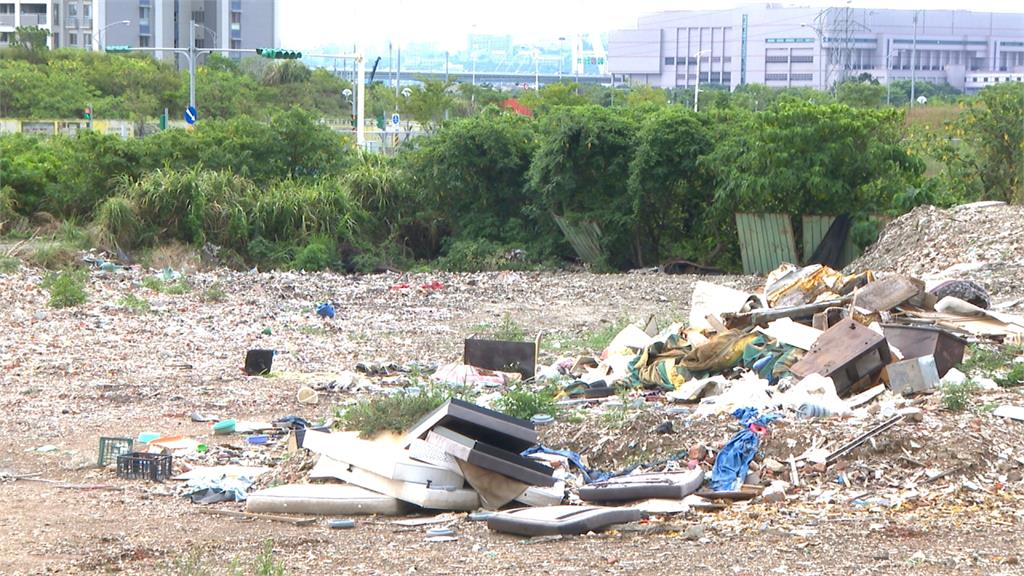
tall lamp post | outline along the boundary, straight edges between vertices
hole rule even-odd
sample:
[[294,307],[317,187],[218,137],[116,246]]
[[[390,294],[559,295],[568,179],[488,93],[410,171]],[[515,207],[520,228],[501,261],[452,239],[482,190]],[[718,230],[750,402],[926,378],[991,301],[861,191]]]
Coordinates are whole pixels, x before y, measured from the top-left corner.
[[117,25],[130,25],[132,20],[122,20],[107,25],[101,28],[98,32],[96,38],[94,38],[93,47],[94,51],[100,51],[105,47],[105,43],[103,41],[103,36],[106,30]]
[[825,49],[823,41],[823,36],[821,28],[807,23],[801,23],[801,27],[813,29],[816,34],[818,41],[819,56],[818,61],[818,78],[819,90],[824,90],[823,66],[823,62],[825,58]]
[[696,61],[696,72],[694,90],[694,113],[698,112],[699,89],[700,75],[700,64],[702,55],[710,53],[712,50],[703,50],[695,53]]

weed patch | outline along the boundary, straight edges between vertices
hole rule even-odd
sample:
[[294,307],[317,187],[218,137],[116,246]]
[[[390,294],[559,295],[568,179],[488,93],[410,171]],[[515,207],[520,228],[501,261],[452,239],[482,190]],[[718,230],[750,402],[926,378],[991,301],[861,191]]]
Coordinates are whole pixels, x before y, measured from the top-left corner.
[[358,431],[361,437],[369,438],[385,431],[404,433],[431,411],[453,397],[466,399],[469,391],[442,385],[428,384],[417,394],[411,394],[403,391],[392,395],[362,400],[353,405],[338,411],[338,415],[345,429]]
[[182,295],[191,291],[191,287],[185,278],[181,278],[173,281],[165,281],[156,277],[147,277],[142,280],[142,286],[157,292],[170,295]]
[[557,389],[552,386],[547,386],[539,389],[533,388],[521,383],[510,388],[494,402],[495,409],[512,417],[523,419],[528,419],[537,414],[546,414],[557,417],[559,410],[555,400]]
[[50,273],[43,279],[42,288],[50,293],[49,306],[55,308],[64,308],[77,306],[85,303],[87,299],[86,287],[87,271],[69,268],[57,273]]
[[219,283],[212,283],[203,293],[203,300],[209,302],[218,302],[222,301],[226,298],[226,294],[221,284]]
[[981,376],[992,378],[1000,387],[1014,387],[1024,385],[1024,363],[1014,362],[1015,358],[1024,354],[1024,347],[1016,346],[1008,346],[996,349],[984,347],[977,345],[970,345],[967,360],[963,362],[961,369],[970,377]]
[[970,402],[970,398],[977,389],[977,385],[973,381],[968,379],[962,383],[956,384],[947,384],[941,387],[942,397],[942,403],[945,408],[951,411],[957,412],[962,411],[967,408]]
[[132,311],[140,313],[147,313],[151,311],[151,306],[149,302],[132,294],[128,294],[118,300],[118,305],[119,305]]
[[17,271],[20,267],[20,262],[17,258],[7,257],[0,257],[0,274],[11,274]]

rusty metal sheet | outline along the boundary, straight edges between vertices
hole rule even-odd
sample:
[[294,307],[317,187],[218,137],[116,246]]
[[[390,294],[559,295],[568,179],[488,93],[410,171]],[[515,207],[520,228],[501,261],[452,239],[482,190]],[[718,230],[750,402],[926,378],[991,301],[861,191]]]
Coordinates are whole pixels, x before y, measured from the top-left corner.
[[833,379],[838,394],[842,397],[858,392],[857,388],[867,383],[873,382],[883,367],[892,361],[887,342],[883,336],[848,318],[840,321],[834,326],[823,333],[804,357],[792,367],[792,373],[801,378],[816,373]]
[[872,312],[880,312],[889,310],[921,294],[924,290],[924,283],[919,280],[900,275],[896,275],[879,279],[869,283],[857,291],[855,296],[854,305]]

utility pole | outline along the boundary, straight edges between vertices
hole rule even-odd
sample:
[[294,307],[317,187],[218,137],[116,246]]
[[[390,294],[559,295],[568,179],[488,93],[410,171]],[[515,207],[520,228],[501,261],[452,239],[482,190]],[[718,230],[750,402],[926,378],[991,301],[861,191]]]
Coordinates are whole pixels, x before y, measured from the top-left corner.
[[189,87],[189,105],[195,108],[195,96],[196,64],[195,37],[195,21],[190,19],[189,32],[188,61],[190,86]]
[[913,19],[914,27],[911,62],[911,82],[910,105],[911,110],[914,106],[915,100],[916,69],[917,65],[916,47],[918,28],[918,17],[919,11],[915,11]]
[[702,54],[709,53],[709,50],[705,50],[703,51],[699,51],[696,55],[696,75],[694,89],[694,113],[698,112],[699,89],[700,75],[700,68],[701,58]]

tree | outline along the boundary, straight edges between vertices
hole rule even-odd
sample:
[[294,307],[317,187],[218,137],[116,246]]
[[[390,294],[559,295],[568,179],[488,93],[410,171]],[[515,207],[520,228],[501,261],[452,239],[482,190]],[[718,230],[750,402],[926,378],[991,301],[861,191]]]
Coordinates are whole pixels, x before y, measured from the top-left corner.
[[731,226],[732,214],[738,211],[779,212],[794,214],[834,214],[885,211],[893,195],[918,180],[924,169],[924,162],[908,153],[903,144],[903,113],[894,109],[874,110],[854,109],[842,104],[818,105],[795,101],[783,101],[763,112],[738,116],[726,130],[726,136],[702,162],[716,177],[715,210],[717,221],[724,226]]
[[631,164],[628,187],[632,202],[632,215],[637,224],[646,253],[638,254],[639,264],[658,262],[668,255],[698,259],[707,255],[708,246],[701,246],[701,241],[718,235],[704,229],[704,213],[713,198],[712,181],[705,168],[699,164],[699,159],[711,151],[712,143],[708,129],[700,116],[681,106],[671,106],[659,110],[645,118],[637,136],[636,152]]
[[445,113],[454,107],[455,101],[452,95],[453,83],[442,80],[423,78],[419,87],[411,90],[408,98],[399,105],[427,132],[433,132],[445,118]]
[[48,51],[47,40],[50,32],[44,28],[19,26],[15,30],[15,37],[14,48],[26,59],[35,63],[42,63],[46,61]]
[[858,80],[849,80],[836,85],[836,100],[850,106],[862,108],[879,108],[884,102],[887,89],[876,82],[869,82]]
[[527,172],[536,146],[533,121],[513,113],[501,111],[492,106],[477,116],[450,121],[431,136],[416,140],[413,148],[401,157],[407,190],[414,190],[420,210],[416,217],[419,228],[429,227],[431,222],[438,223],[455,237],[487,239],[502,243],[528,244],[535,240],[534,226],[526,219],[523,209],[531,203],[524,193]]
[[630,109],[616,110],[590,105],[591,106],[557,108],[540,120],[539,143],[529,170],[529,189],[536,198],[537,221],[551,222],[551,215],[565,217],[570,223],[591,222],[598,224],[602,231],[601,244],[608,258],[607,265],[617,268],[636,266],[640,260],[640,249],[632,202],[628,193],[629,168],[635,146],[637,120]]
[[975,183],[982,197],[1024,204],[1024,125],[1021,120],[1024,116],[1024,85],[1017,83],[1008,83],[984,88],[975,102],[968,102],[959,117],[950,127],[954,136],[963,139],[961,146],[950,142],[946,145],[944,157],[949,166],[948,171],[953,178]]

